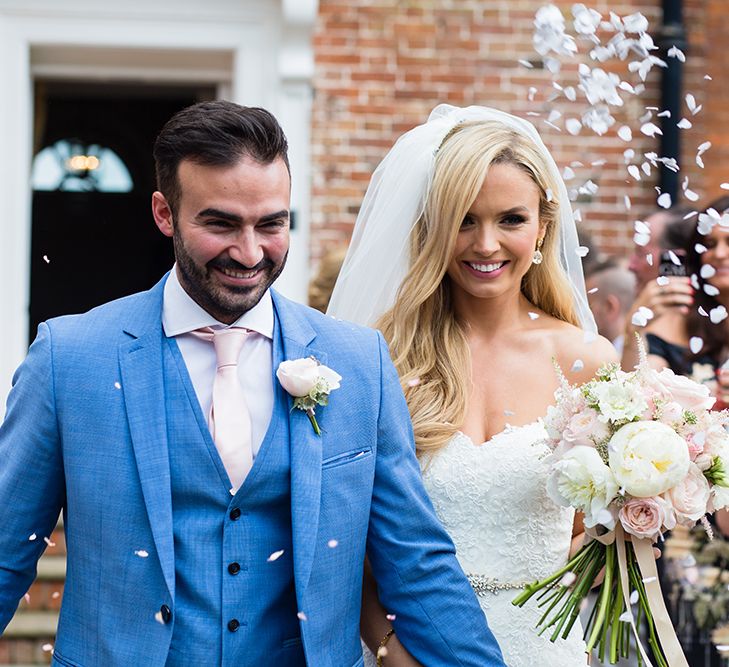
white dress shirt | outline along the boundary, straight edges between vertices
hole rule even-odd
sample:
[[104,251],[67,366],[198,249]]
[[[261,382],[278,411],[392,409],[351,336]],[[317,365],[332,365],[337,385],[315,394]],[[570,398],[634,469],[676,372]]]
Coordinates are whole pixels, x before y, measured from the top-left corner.
[[[180,283],[174,266],[164,286],[162,322],[165,335],[176,339],[204,415],[207,419],[211,407],[213,386],[217,365],[214,344],[189,333],[202,327],[221,328],[228,326],[218,321],[191,298]],[[274,320],[273,307],[270,291],[266,291],[259,303],[230,326],[244,327],[255,332],[249,335],[245,341],[238,362],[238,375],[247,401],[251,419],[252,451],[255,458],[268,428],[273,410],[273,334]]]

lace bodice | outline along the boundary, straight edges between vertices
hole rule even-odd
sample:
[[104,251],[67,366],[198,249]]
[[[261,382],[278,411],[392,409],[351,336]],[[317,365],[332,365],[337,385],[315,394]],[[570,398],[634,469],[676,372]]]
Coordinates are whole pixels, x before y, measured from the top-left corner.
[[[543,424],[539,421],[524,426],[507,428],[483,444],[477,446],[463,433],[456,433],[444,448],[423,463],[424,482],[439,518],[454,541],[459,561],[467,574],[484,575],[504,583],[522,584],[550,575],[566,562],[570,546],[574,513],[553,503],[546,492],[547,465],[544,460],[549,451]],[[510,603],[519,591],[506,590],[479,595],[479,601],[509,667],[575,667],[587,664],[581,627],[575,626],[569,638],[553,644],[544,636],[539,637],[534,629],[540,614],[535,598],[519,609]]]
[[[508,427],[485,443],[476,446],[464,433],[456,433],[444,447],[432,457],[422,461],[424,483],[439,518],[455,544],[458,559],[466,574],[485,576],[505,584],[524,584],[549,575],[565,564],[569,552],[574,513],[553,503],[546,493],[547,463],[543,460],[549,452],[544,425],[539,421],[524,426]],[[581,626],[576,623],[568,639],[551,643],[546,636],[538,636],[535,628],[541,613],[534,598],[520,609],[510,603],[519,590],[501,590],[496,593],[483,592],[478,598],[490,627],[501,647],[506,664],[510,667],[580,667],[587,664]],[[373,656],[365,650],[365,666],[375,665]]]

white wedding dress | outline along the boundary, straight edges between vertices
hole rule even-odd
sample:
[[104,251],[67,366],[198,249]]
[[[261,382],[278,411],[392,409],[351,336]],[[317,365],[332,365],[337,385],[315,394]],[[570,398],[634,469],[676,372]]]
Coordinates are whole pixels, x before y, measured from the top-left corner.
[[[500,585],[527,583],[549,576],[565,564],[569,551],[574,513],[553,503],[546,493],[547,465],[543,458],[549,453],[543,424],[539,421],[519,427],[507,427],[484,444],[476,445],[463,433],[456,433],[446,445],[431,458],[422,460],[424,484],[439,518],[455,544],[458,559],[465,573],[472,579],[485,578]],[[495,593],[484,591],[478,594],[478,599],[509,667],[579,667],[587,664],[581,625],[576,622],[568,638],[550,642],[547,633],[539,637],[535,628],[541,613],[535,596],[520,608],[510,603],[519,593],[519,589],[505,589]],[[366,660],[366,665],[375,665],[371,653]]]

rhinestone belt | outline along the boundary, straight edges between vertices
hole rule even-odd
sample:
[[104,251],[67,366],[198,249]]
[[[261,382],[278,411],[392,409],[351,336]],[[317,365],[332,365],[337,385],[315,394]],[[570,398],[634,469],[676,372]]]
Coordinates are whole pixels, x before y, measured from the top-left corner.
[[494,578],[479,574],[467,574],[468,580],[476,595],[483,596],[490,594],[495,595],[504,590],[517,590],[525,588],[528,584],[526,583],[508,583],[502,582]]

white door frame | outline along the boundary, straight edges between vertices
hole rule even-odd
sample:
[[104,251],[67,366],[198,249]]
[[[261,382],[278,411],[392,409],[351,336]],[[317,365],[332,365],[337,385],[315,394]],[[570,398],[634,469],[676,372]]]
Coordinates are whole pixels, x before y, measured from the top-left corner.
[[[3,413],[13,371],[26,355],[30,282],[31,205],[30,175],[33,132],[33,84],[35,77],[144,81],[187,81],[217,84],[220,95],[245,105],[264,106],[277,115],[288,135],[293,178],[292,207],[297,213],[297,229],[293,232],[289,265],[276,286],[291,297],[303,300],[308,273],[309,181],[309,134],[313,56],[310,38],[318,8],[318,0],[165,0],[63,0],[0,0],[0,155],[6,156],[0,168],[0,417]],[[221,66],[221,54],[228,54],[229,67]],[[169,58],[184,50],[188,58]],[[94,58],[102,53],[114,54],[114,58]]]

